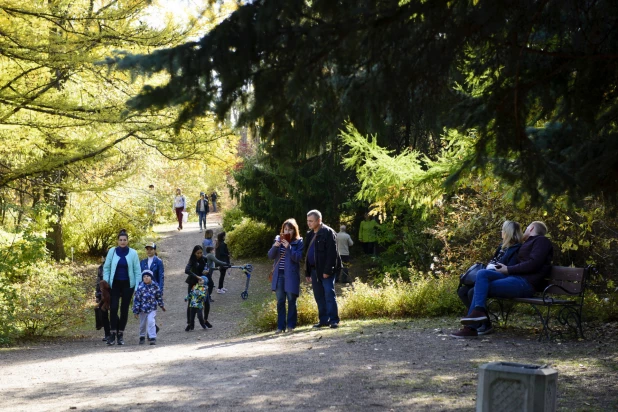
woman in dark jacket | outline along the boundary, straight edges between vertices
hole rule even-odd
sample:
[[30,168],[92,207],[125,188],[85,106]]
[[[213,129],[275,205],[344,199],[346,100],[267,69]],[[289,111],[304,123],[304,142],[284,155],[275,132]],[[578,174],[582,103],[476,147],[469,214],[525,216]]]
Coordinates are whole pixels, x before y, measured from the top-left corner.
[[[215,257],[219,260],[230,264],[230,255],[227,244],[225,242],[226,232],[222,231],[217,236],[217,246],[215,250]],[[219,278],[217,292],[219,294],[227,292],[227,290],[224,286],[224,279],[227,271],[227,267],[223,266],[219,266],[220,275]]]
[[[189,295],[194,285],[198,283],[199,276],[207,276],[208,272],[207,261],[203,255],[203,248],[199,245],[195,245],[188,263],[185,269],[185,273],[190,277],[187,278],[188,286],[188,293]],[[205,299],[204,304],[204,323],[209,330],[212,326],[208,321],[208,317],[210,310],[210,303],[209,299]],[[187,325],[185,329],[187,332],[191,330],[191,314],[189,302],[188,301],[187,310]]]
[[[522,243],[523,235],[520,224],[514,221],[504,221],[502,228],[502,242],[487,265],[487,269],[494,269],[496,265],[500,264],[510,266],[519,263],[518,252]],[[474,291],[474,287],[462,285],[457,291],[459,297],[466,307],[466,312],[470,310],[470,305],[473,299]],[[492,330],[491,323],[488,322],[478,327],[477,331],[479,335],[489,334]]]
[[[283,223],[280,235],[276,237],[275,241],[268,253],[269,259],[275,260],[273,268],[273,278],[271,284],[272,290],[276,292],[277,300],[278,326],[276,333],[281,333],[286,330],[291,331],[295,329],[297,322],[297,310],[296,301],[300,292],[300,262],[302,258],[303,248],[303,241],[299,234],[299,230],[295,219],[288,219]],[[286,297],[288,302],[288,311],[286,319]]]

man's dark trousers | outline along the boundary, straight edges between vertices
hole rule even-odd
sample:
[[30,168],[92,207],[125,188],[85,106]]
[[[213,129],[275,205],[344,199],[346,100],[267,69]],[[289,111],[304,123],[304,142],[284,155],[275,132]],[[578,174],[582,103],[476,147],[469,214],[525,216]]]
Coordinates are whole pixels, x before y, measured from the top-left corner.
[[338,309],[335,294],[335,289],[334,285],[335,277],[336,276],[332,275],[325,279],[321,273],[318,280],[315,268],[314,267],[311,271],[312,286],[315,299],[318,307],[319,323],[323,325],[334,324],[338,324],[339,322]]

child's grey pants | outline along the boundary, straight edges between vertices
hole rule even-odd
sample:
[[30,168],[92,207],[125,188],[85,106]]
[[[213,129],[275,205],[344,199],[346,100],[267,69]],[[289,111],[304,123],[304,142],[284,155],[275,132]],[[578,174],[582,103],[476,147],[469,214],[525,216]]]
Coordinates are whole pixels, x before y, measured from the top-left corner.
[[147,332],[149,338],[152,339],[156,338],[156,332],[155,319],[157,312],[155,309],[153,312],[147,313],[140,312],[139,315],[140,324],[139,337],[145,337]]

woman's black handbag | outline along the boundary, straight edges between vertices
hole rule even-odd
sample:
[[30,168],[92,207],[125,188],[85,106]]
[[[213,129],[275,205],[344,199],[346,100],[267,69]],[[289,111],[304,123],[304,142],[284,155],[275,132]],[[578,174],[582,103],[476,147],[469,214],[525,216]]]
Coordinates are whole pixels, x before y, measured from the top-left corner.
[[481,263],[476,263],[470,267],[464,274],[460,276],[460,285],[466,285],[464,286],[474,287],[476,280],[476,278],[478,271],[485,269],[485,265]]

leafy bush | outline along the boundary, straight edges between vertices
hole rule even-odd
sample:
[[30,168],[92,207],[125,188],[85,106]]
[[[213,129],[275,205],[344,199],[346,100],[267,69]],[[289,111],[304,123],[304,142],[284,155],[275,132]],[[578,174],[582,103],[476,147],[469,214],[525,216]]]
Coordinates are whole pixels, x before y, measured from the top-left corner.
[[233,231],[237,225],[241,223],[243,219],[243,213],[239,207],[233,207],[235,208],[228,209],[223,212],[223,220],[222,224],[224,231],[229,232]]
[[[273,298],[269,300],[260,306],[253,307],[248,318],[247,324],[253,329],[260,332],[275,330],[277,327],[277,317],[276,300],[273,293]],[[318,318],[316,303],[310,286],[306,284],[301,284],[301,291],[297,303],[298,317],[297,326],[302,326],[311,324],[316,322]]]
[[386,275],[383,282],[375,287],[361,281],[354,282],[353,287],[344,288],[340,302],[340,316],[344,319],[375,318],[384,317],[394,318],[409,317],[426,317],[448,315],[461,313],[462,305],[456,294],[457,280],[446,276],[434,277],[430,276],[424,277],[417,276],[414,280],[407,282],[401,279],[393,279],[390,275]]
[[60,332],[84,321],[86,313],[85,308],[88,302],[88,297],[82,279],[70,273],[69,268],[63,268],[48,264],[39,264],[29,268],[29,281],[14,285],[16,302],[12,316],[16,327],[24,336],[29,337]]
[[147,232],[148,216],[144,213],[135,212],[135,215],[129,215],[102,205],[98,206],[93,205],[93,209],[87,210],[83,208],[75,211],[66,221],[65,230],[66,246],[75,248],[76,252],[81,252],[91,256],[98,256],[104,250],[116,245],[117,234],[121,228],[126,229],[129,234],[131,242],[138,243],[143,234]]
[[[457,280],[447,276],[441,276],[437,278],[431,276],[423,277],[417,274],[411,282],[407,282],[401,279],[393,279],[388,273],[380,285],[373,286],[358,280],[351,286],[343,288],[342,295],[337,299],[340,319],[395,318],[414,318],[461,314],[463,307],[456,294]],[[260,331],[276,330],[277,324],[276,300],[274,299],[251,311],[250,322]],[[298,326],[307,325],[317,321],[317,308],[310,285],[302,285],[301,294],[298,300]]]
[[256,222],[250,219],[246,218],[227,234],[227,241],[231,255],[235,258],[241,258],[261,256],[265,256],[272,245],[274,237],[272,231],[268,229],[264,223]]
[[[11,338],[40,336],[58,333],[84,321],[91,288],[82,277],[72,274],[72,268],[40,260],[34,264],[21,268],[19,275],[20,280],[7,284],[0,292],[0,340],[4,343],[8,343]],[[1,275],[0,282],[4,283],[5,277]]]

